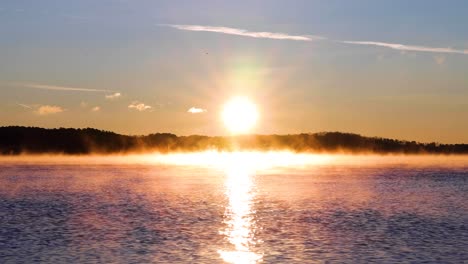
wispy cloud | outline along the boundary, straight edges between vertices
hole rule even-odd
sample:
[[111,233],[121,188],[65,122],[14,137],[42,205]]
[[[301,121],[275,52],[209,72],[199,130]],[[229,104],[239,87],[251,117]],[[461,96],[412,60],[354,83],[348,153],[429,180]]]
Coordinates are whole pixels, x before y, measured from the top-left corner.
[[152,109],[152,107],[143,103],[136,101],[132,102],[128,107],[130,109],[134,109],[139,111],[143,111],[147,110]]
[[338,41],[345,44],[376,46],[383,47],[392,49],[396,50],[405,51],[427,52],[436,53],[447,53],[460,54],[464,54],[468,55],[468,50],[464,50],[449,48],[441,48],[424,46],[408,45],[403,44],[391,43],[371,41]]
[[[219,26],[193,25],[167,24],[158,24],[161,26],[167,26],[181,30],[205,32],[211,32],[257,38],[263,38],[285,40],[307,41],[320,40],[327,40],[328,38],[322,36],[312,35],[291,35],[286,33],[272,32],[265,32],[251,31],[244,29]],[[410,45],[395,43],[391,43],[375,41],[357,41],[346,40],[342,41],[334,41],[336,42],[346,44],[356,45],[377,46],[396,50],[405,51],[426,52],[448,54],[446,53],[468,55],[468,49],[456,49],[448,47],[444,48],[419,45]]]
[[194,107],[192,107],[186,112],[190,113],[195,114],[207,112],[207,110],[205,109]]
[[109,100],[113,100],[118,98],[122,96],[121,93],[117,92],[116,93],[108,95],[105,96],[105,98]]
[[22,107],[25,108],[29,109],[33,109],[34,108],[30,106],[25,104],[17,103],[17,105]]
[[96,112],[100,111],[101,108],[98,106],[96,106],[91,109],[92,112]]
[[16,83],[13,85],[27,88],[40,89],[47,90],[66,91],[70,91],[91,92],[114,92],[110,90],[96,89],[91,89],[75,87],[61,86],[43,84],[33,83]]
[[39,106],[35,112],[36,114],[41,115],[47,115],[60,113],[65,111],[62,107],[58,106],[44,105],[40,106]]
[[160,26],[167,26],[175,28],[180,30],[195,31],[213,32],[218,33],[248,37],[284,40],[307,41],[311,41],[321,39],[325,38],[320,36],[306,35],[290,35],[285,33],[273,32],[264,32],[250,31],[243,29],[236,28],[215,26],[193,25],[164,24],[160,24]]

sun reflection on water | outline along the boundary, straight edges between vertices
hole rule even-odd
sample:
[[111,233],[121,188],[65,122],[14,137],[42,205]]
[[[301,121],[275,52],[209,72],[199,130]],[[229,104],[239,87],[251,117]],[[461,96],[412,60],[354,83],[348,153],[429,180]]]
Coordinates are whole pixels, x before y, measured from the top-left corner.
[[255,237],[256,222],[255,221],[255,212],[252,207],[255,196],[254,184],[252,178],[252,173],[248,167],[233,163],[226,170],[226,179],[225,184],[226,192],[229,202],[224,215],[226,227],[220,231],[234,248],[230,250],[224,249],[217,250],[220,256],[225,262],[232,263],[256,263],[261,261],[263,254],[254,252],[252,248],[255,244],[260,243]]

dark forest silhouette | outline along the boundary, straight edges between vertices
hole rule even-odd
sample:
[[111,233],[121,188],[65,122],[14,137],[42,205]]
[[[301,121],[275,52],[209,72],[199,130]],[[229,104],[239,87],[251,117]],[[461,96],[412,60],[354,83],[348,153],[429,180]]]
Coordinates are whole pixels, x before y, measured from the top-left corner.
[[289,135],[246,135],[226,137],[214,137],[194,135],[190,136],[178,136],[168,133],[159,133],[142,136],[134,136],[122,135],[112,132],[99,130],[91,128],[81,129],[65,128],[49,129],[30,127],[9,126],[11,127],[0,127],[0,154],[6,155],[55,153],[72,154],[89,154],[93,153],[104,154],[154,151],[165,152],[213,150],[227,151],[238,150],[290,150],[298,152],[338,152],[361,153],[377,153],[381,154],[394,153],[417,154],[468,154],[468,144],[454,144],[420,143],[413,141],[405,141],[374,137],[365,137],[357,134],[336,132],[308,133]]

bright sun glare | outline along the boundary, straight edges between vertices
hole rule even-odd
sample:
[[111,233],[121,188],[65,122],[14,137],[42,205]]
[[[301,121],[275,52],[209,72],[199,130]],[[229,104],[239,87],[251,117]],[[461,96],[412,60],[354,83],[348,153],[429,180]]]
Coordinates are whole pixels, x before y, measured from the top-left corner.
[[232,134],[238,134],[245,133],[252,129],[256,122],[258,118],[258,112],[255,104],[251,102],[251,101],[244,97],[235,97],[225,104],[222,114],[222,118],[225,125]]

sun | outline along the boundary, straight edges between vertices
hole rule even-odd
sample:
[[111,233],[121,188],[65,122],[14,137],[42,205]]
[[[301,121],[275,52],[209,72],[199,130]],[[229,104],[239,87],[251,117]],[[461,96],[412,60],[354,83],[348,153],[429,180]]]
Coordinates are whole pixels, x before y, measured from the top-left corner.
[[242,97],[235,97],[228,101],[225,105],[222,112],[222,119],[225,125],[230,132],[234,134],[240,134],[249,132],[253,128],[257,121],[259,115],[255,104],[251,102],[248,98]]

